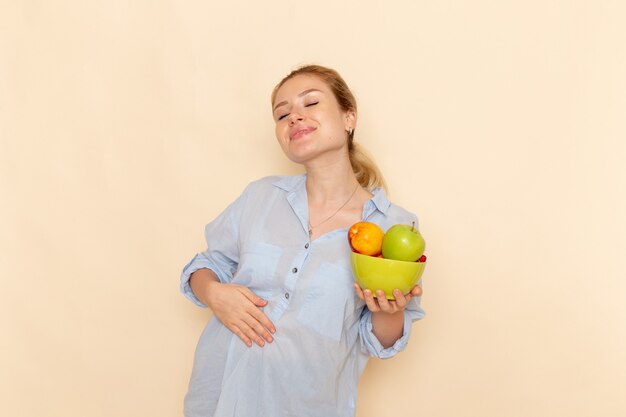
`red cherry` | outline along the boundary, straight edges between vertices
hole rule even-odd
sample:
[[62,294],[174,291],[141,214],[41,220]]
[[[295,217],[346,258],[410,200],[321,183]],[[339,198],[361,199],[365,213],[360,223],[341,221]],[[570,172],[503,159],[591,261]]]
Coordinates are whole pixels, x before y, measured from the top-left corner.
[[423,255],[416,261],[419,262],[425,262],[427,259],[428,258],[424,255]]

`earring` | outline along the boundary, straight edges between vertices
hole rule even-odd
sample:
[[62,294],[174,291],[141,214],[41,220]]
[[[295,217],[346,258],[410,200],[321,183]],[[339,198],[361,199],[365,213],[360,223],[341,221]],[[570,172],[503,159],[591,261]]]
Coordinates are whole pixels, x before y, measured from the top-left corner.
[[350,127],[349,126],[348,131],[349,136],[352,136],[353,130],[353,129],[354,128]]

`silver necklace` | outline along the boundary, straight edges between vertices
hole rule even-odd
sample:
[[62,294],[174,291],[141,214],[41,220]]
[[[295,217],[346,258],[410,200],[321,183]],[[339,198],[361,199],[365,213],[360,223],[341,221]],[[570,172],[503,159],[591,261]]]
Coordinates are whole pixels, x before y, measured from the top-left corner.
[[311,225],[310,220],[308,223],[308,229],[309,237],[311,237],[313,232],[313,229],[323,224],[332,218],[342,210],[348,203],[352,198],[356,192],[360,185],[358,183],[354,190],[346,201],[330,216],[321,222],[315,225],[316,226]]

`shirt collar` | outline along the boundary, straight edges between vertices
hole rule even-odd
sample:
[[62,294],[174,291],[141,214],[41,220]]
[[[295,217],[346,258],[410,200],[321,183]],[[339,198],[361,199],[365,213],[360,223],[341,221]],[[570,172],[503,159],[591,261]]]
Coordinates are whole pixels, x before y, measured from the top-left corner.
[[[373,197],[367,202],[364,208],[364,217],[366,217],[375,209],[376,209],[385,215],[391,204],[385,192],[380,186],[372,190]],[[295,191],[300,191],[305,189],[306,179],[306,174],[299,174],[301,175],[289,176],[284,176],[273,183],[273,185],[284,190],[290,194]]]
[[306,177],[305,173],[299,175],[291,176],[283,176],[273,183],[273,185],[286,191],[290,192],[298,188],[298,186],[304,186]]
[[373,196],[367,203],[372,202],[378,210],[382,213],[386,215],[391,203],[386,195],[385,190],[380,187],[378,187],[372,190]]

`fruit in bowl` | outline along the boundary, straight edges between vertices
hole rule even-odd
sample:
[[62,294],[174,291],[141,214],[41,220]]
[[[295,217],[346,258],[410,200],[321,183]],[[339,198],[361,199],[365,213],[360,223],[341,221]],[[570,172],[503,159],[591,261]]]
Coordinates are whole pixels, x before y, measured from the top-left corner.
[[365,222],[355,223],[349,230],[348,237],[352,251],[351,256],[352,267],[356,281],[362,289],[370,289],[374,295],[376,290],[383,290],[387,299],[394,300],[393,290],[397,288],[407,295],[420,279],[425,267],[426,257],[423,253],[425,249],[425,241],[413,223],[412,225],[399,224],[393,225],[385,234],[375,223]]
[[425,241],[419,232],[415,227],[415,221],[411,225],[401,224],[397,224],[393,226],[385,233],[382,244],[382,254],[384,258],[398,260],[413,262],[418,260],[422,256],[425,249]]
[[352,250],[365,255],[374,256],[380,255],[382,251],[383,240],[385,232],[375,223],[362,221],[351,226],[348,232],[348,239]]

